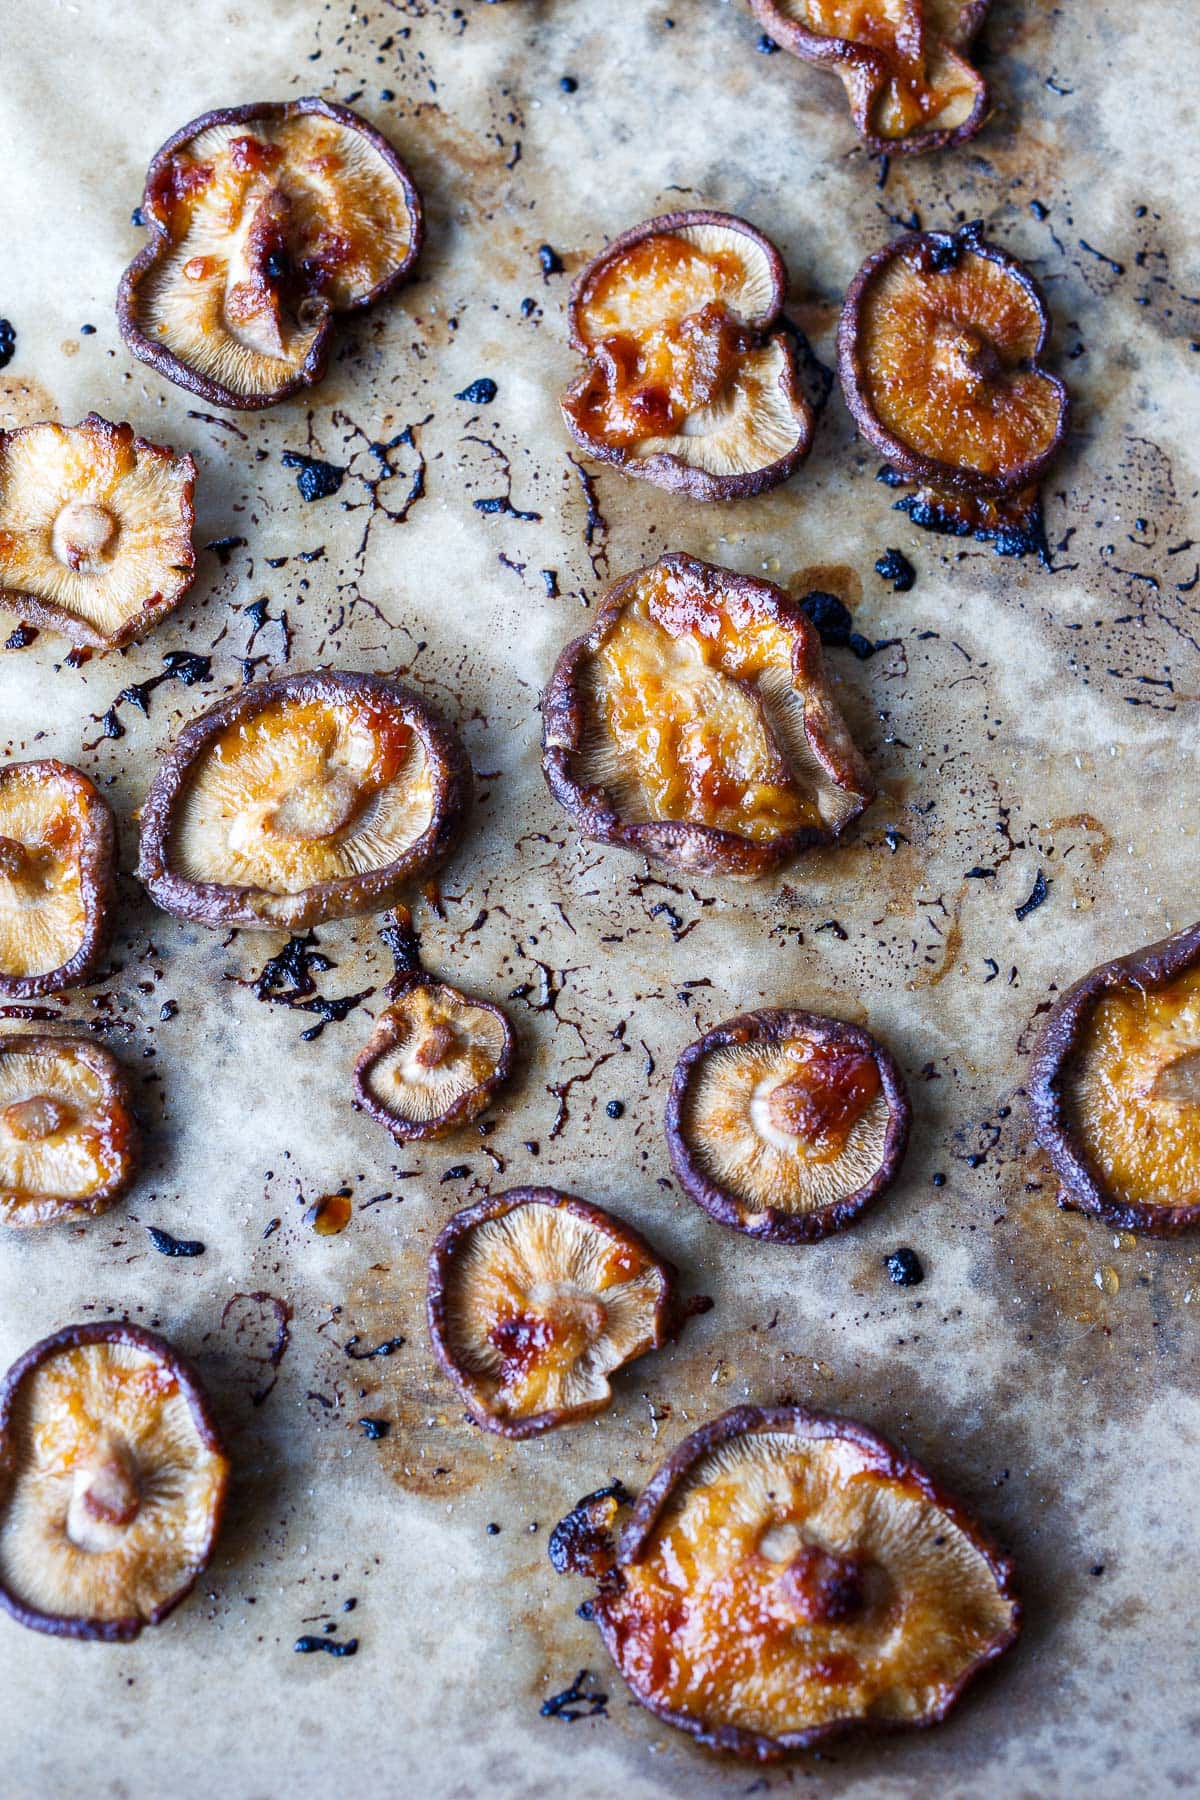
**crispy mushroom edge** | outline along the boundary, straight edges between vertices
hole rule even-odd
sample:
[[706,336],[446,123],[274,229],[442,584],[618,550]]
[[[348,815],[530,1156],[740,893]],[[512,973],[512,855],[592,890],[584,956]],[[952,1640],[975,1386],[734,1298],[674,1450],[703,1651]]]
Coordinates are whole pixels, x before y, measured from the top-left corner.
[[748,238],[767,261],[772,281],[772,305],[758,318],[747,322],[763,343],[774,337],[786,341],[787,356],[779,384],[797,421],[798,438],[791,450],[767,466],[738,475],[718,476],[665,451],[639,460],[626,449],[585,432],[564,406],[563,419],[574,441],[594,460],[607,463],[664,489],[701,502],[751,498],[788,480],[811,450],[815,426],[814,413],[801,389],[796,364],[793,330],[781,316],[788,285],[787,269],[775,243],[738,215],[699,209],[657,216],[620,233],[576,277],[567,303],[570,345],[587,361],[588,349],[579,320],[596,282],[619,256],[645,239],[691,227],[717,227]]
[[1106,1192],[1068,1119],[1062,1081],[1095,1005],[1109,993],[1132,989],[1151,992],[1187,973],[1200,961],[1200,927],[1198,923],[1170,937],[1098,965],[1069,988],[1047,1015],[1035,1044],[1027,1085],[1028,1107],[1035,1138],[1049,1156],[1060,1183],[1059,1205],[1105,1221],[1112,1228],[1148,1236],[1171,1237],[1200,1225],[1200,1200],[1192,1206],[1160,1207],[1118,1201]]
[[[706,1747],[758,1763],[771,1762],[852,1732],[888,1733],[933,1727],[943,1721],[976,1676],[1011,1647],[1021,1632],[1022,1614],[1014,1567],[966,1507],[918,1463],[858,1421],[783,1404],[775,1407],[742,1406],[717,1417],[684,1439],[657,1470],[638,1499],[620,1534],[616,1571],[639,1562],[650,1545],[655,1527],[675,1488],[698,1461],[734,1438],[760,1433],[787,1434],[809,1439],[841,1438],[863,1450],[880,1474],[916,1488],[927,1501],[946,1513],[985,1560],[1000,1594],[1012,1605],[1012,1623],[964,1671],[937,1706],[918,1718],[905,1721],[881,1721],[848,1717],[777,1738],[732,1726],[709,1729],[700,1720],[633,1694],[637,1702],[662,1721],[686,1733]],[[617,1669],[621,1669],[616,1631],[607,1621],[603,1591],[592,1604],[592,1614]]]
[[602,788],[577,782],[570,765],[584,743],[587,710],[580,684],[583,668],[617,625],[625,603],[642,577],[659,564],[648,565],[621,579],[606,596],[590,630],[564,647],[543,696],[543,770],[550,792],[584,837],[660,859],[688,872],[754,878],[765,875],[811,847],[829,844],[841,836],[875,798],[875,783],[832,698],[819,636],[799,606],[772,584],[711,566],[680,552],[670,552],[658,561],[701,579],[717,572],[726,588],[740,592],[763,609],[793,635],[793,680],[807,684],[804,727],[811,749],[838,788],[857,793],[858,801],[837,830],[816,826],[802,826],[767,844],[731,832],[683,821],[624,822]]
[[[392,144],[360,114],[349,108],[312,95],[285,102],[265,102],[212,110],[176,130],[153,155],[147,171],[140,211],[151,237],[124,271],[119,284],[116,307],[118,327],[128,349],[159,375],[212,404],[239,411],[261,410],[320,382],[327,368],[337,317],[366,309],[401,285],[409,275],[424,243],[424,218],[421,200],[409,171]],[[258,395],[238,394],[200,374],[142,331],[139,321],[140,284],[172,248],[172,237],[153,204],[157,181],[172,154],[206,130],[219,126],[281,121],[310,114],[319,114],[362,136],[383,157],[403,191],[412,233],[408,253],[395,270],[366,294],[335,313],[332,309],[316,334],[302,365],[280,388]]]
[[510,1019],[501,1007],[471,994],[469,1004],[497,1018],[503,1030],[503,1045],[494,1071],[460,1096],[444,1113],[428,1121],[408,1121],[389,1111],[372,1091],[368,1077],[377,1064],[399,1041],[400,1032],[391,1008],[395,1001],[421,987],[444,988],[450,985],[418,969],[398,975],[391,984],[389,1004],[376,1023],[375,1029],[355,1061],[353,1073],[354,1105],[385,1128],[397,1143],[441,1138],[477,1117],[509,1079],[512,1072],[516,1042]]
[[611,1399],[601,1399],[586,1406],[554,1409],[519,1420],[501,1420],[478,1405],[472,1386],[457,1363],[449,1340],[447,1291],[455,1257],[470,1233],[477,1227],[527,1205],[538,1205],[570,1213],[608,1238],[622,1241],[636,1249],[664,1278],[655,1310],[654,1340],[648,1349],[659,1349],[676,1338],[690,1312],[679,1297],[677,1266],[660,1255],[639,1231],[617,1215],[581,1199],[550,1187],[519,1187],[486,1197],[452,1216],[438,1235],[428,1260],[427,1317],[430,1338],[439,1363],[459,1391],[474,1424],[512,1440],[530,1439],[564,1424],[579,1422],[606,1409]]
[[115,1056],[102,1045],[70,1032],[59,1035],[40,1033],[0,1033],[0,1058],[13,1053],[54,1056],[65,1048],[92,1069],[102,1083],[106,1102],[120,1107],[127,1121],[123,1167],[108,1183],[96,1189],[80,1201],[65,1201],[60,1219],[44,1221],[46,1225],[81,1222],[104,1214],[128,1191],[139,1171],[142,1153],[142,1137],[134,1107],[131,1085],[125,1070]]
[[[98,1343],[124,1344],[141,1349],[168,1366],[187,1402],[192,1421],[206,1450],[229,1461],[207,1394],[190,1362],[161,1336],[127,1321],[85,1323],[64,1327],[32,1346],[13,1364],[0,1384],[0,1517],[4,1506],[3,1489],[12,1470],[9,1440],[13,1412],[22,1382],[55,1354]],[[46,1613],[27,1605],[0,1581],[0,1604],[19,1625],[56,1637],[111,1643],[126,1643],[138,1637],[144,1626],[160,1624],[189,1594],[210,1558],[223,1519],[227,1494],[227,1478],[219,1493],[204,1553],[187,1583],[154,1610],[148,1619],[132,1616],[122,1620],[86,1619]]]
[[84,937],[74,954],[57,969],[37,975],[18,977],[0,974],[0,999],[22,1001],[84,985],[93,977],[111,942],[117,905],[115,817],[109,804],[85,773],[56,759],[39,759],[0,767],[0,784],[9,769],[66,782],[81,792],[87,818],[81,833],[79,862],[81,886],[85,899]]
[[[889,1050],[870,1033],[852,1024],[801,1009],[760,1009],[717,1025],[683,1051],[676,1064],[668,1096],[664,1125],[669,1156],[675,1173],[688,1197],[720,1223],[756,1238],[787,1244],[814,1243],[849,1226],[892,1185],[902,1164],[911,1128],[911,1105],[900,1070]],[[687,1142],[682,1115],[691,1076],[703,1059],[717,1049],[781,1041],[801,1033],[819,1038],[820,1042],[846,1044],[870,1056],[876,1064],[889,1111],[882,1160],[875,1174],[858,1190],[811,1214],[794,1214],[775,1208],[763,1208],[763,1223],[753,1227],[744,1222],[742,1206],[700,1169]]]
[[[355,916],[386,909],[407,879],[436,867],[456,845],[472,808],[474,782],[471,761],[456,731],[430,702],[405,685],[386,676],[329,670],[293,674],[237,690],[185,726],[158,766],[142,809],[138,877],[158,906],[168,913],[205,925],[274,929],[305,929],[333,917]],[[290,897],[295,904],[264,917],[251,898],[264,890],[214,882],[193,882],[174,872],[168,858],[175,818],[197,759],[230,727],[251,719],[278,701],[324,701],[334,706],[341,698],[358,695],[394,706],[422,742],[432,772],[437,796],[431,821],[424,832],[392,863],[358,876],[324,880]]]
[[[1070,413],[1069,393],[1062,379],[1042,365],[1041,357],[1049,336],[1050,316],[1041,289],[1029,271],[1010,253],[983,239],[975,222],[951,232],[909,232],[874,252],[861,267],[846,294],[837,332],[836,363],[845,401],[863,438],[906,477],[944,492],[982,498],[1003,498],[1035,483],[1058,454],[1066,437]],[[935,274],[935,258],[949,253],[956,258],[971,253],[986,258],[1019,284],[1038,313],[1040,329],[1031,369],[1057,390],[1060,407],[1057,432],[1045,450],[1001,475],[988,476],[960,465],[927,457],[890,432],[878,417],[869,396],[869,376],[860,342],[864,329],[862,308],[874,278],[896,258],[904,255],[918,261],[924,271]]]

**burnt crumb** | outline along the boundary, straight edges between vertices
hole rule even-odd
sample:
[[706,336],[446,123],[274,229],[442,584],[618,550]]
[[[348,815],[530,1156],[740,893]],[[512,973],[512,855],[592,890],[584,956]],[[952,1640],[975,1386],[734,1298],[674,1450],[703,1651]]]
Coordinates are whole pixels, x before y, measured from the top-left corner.
[[1015,908],[1015,916],[1021,922],[1040,906],[1047,899],[1050,884],[1043,871],[1039,867],[1030,893],[1026,900]]
[[848,646],[852,625],[852,616],[849,610],[837,596],[821,590],[814,590],[799,599],[801,609],[818,631],[822,644],[831,647],[844,647]]
[[497,384],[492,378],[480,377],[454,396],[458,399],[474,406],[490,405],[495,399],[498,391]]
[[204,548],[216,554],[223,567],[228,567],[232,552],[236,549],[246,546],[247,540],[241,536],[231,535],[210,541]]
[[572,1573],[601,1581],[613,1569],[615,1555],[613,1525],[618,1508],[632,1503],[632,1496],[618,1478],[606,1486],[584,1496],[552,1530],[547,1547],[549,1561],[557,1573]]
[[118,694],[112,710],[114,714],[121,706],[130,705],[144,716],[149,716],[151,696],[165,682],[176,680],[189,687],[210,679],[212,671],[212,658],[208,655],[176,650],[165,653],[163,657],[164,668],[160,674],[124,688]]
[[160,1022],[166,1022],[174,1018],[178,1012],[178,1003],[174,1000],[166,1000],[161,1004],[159,1015]]
[[131,222],[134,227],[141,228],[145,226],[145,221],[142,209],[140,206],[133,208],[130,216]]
[[490,1536],[495,1536],[500,1534],[501,1530],[501,1526],[495,1522],[489,1522],[486,1527],[486,1533]]
[[954,236],[938,234],[928,253],[927,264],[929,269],[936,273],[948,272],[957,267],[968,234],[977,235],[982,228],[982,221],[977,221],[974,225],[963,227],[961,233]]
[[884,830],[884,838],[890,852],[894,855],[901,843],[911,843],[910,839],[895,826],[887,826]]
[[898,548],[888,547],[884,555],[875,562],[875,571],[886,581],[891,581],[894,592],[908,592],[913,588],[916,578],[916,572],[910,561]]
[[936,1188],[940,1188],[945,1186],[947,1178],[943,1172],[935,1172],[932,1177],[932,1185]]
[[151,1226],[145,1228],[153,1246],[160,1253],[170,1257],[196,1257],[205,1253],[205,1244],[198,1240],[183,1240],[160,1228]]
[[924,1269],[919,1257],[910,1247],[900,1247],[885,1259],[885,1265],[889,1279],[896,1285],[903,1286],[919,1285],[924,1279]]
[[351,1657],[357,1654],[359,1641],[355,1638],[343,1641],[335,1641],[328,1637],[305,1635],[297,1639],[293,1646],[293,1652],[306,1655],[321,1651],[336,1657]]
[[544,1701],[540,1708],[540,1716],[550,1718],[560,1718],[569,1724],[583,1718],[607,1717],[607,1696],[593,1687],[589,1691],[586,1684],[592,1683],[593,1678],[587,1669],[579,1671],[570,1687]]
[[333,998],[324,998],[317,993],[315,975],[326,972],[334,966],[316,947],[316,935],[311,931],[302,937],[293,935],[281,951],[267,960],[258,976],[249,982],[227,973],[225,979],[251,988],[258,1000],[316,1015],[318,1023],[301,1032],[301,1042],[312,1042],[321,1036],[327,1024],[343,1021],[354,1008],[374,994],[375,987]]
[[537,253],[544,281],[552,275],[562,273],[564,266],[562,259],[552,246],[544,243],[538,247]]
[[578,79],[570,75],[562,75],[559,80],[559,86],[561,91],[568,94],[573,94],[578,90],[579,84]]
[[1089,1574],[1093,1577],[1098,1578],[1104,1574],[1106,1565],[1102,1563],[1093,1564],[1089,1569]]
[[465,1164],[453,1166],[444,1172],[440,1178],[441,1183],[469,1178],[472,1172],[470,1166]]
[[406,1340],[402,1335],[386,1340],[371,1348],[358,1350],[359,1338],[356,1333],[342,1347],[345,1354],[353,1360],[367,1360],[377,1357],[389,1357],[405,1344]]
[[764,33],[759,38],[756,45],[757,52],[766,55],[773,55],[779,52],[780,45],[768,35]]
[[352,1612],[356,1609],[358,1602],[356,1597],[349,1597],[343,1601],[342,1608],[343,1613],[348,1613]]
[[312,502],[332,496],[339,491],[346,473],[346,468],[297,452],[288,450],[283,452],[281,458],[283,466],[297,469],[296,486],[304,502]]
[[0,369],[6,367],[12,360],[15,353],[17,337],[16,329],[7,318],[0,318]]
[[557,571],[553,569],[542,569],[540,573],[546,592],[546,596],[551,599],[558,598],[560,594]]
[[25,623],[17,625],[6,640],[4,646],[5,650],[21,650],[33,642],[38,637],[38,629]]
[[387,1437],[390,1431],[390,1422],[384,1419],[369,1417],[363,1417],[357,1421],[366,1439],[372,1441],[378,1441]]
[[839,921],[832,919],[819,924],[814,928],[816,933],[830,932],[838,941],[847,941],[849,934]]
[[997,876],[997,869],[990,867],[985,867],[976,865],[966,871],[964,878],[970,880],[993,879]]
[[525,522],[539,522],[543,516],[537,511],[517,509],[508,495],[474,499],[473,506],[476,511],[491,515],[503,514]]
[[624,1103],[615,1099],[608,1102],[605,1109],[607,1116],[611,1119],[619,1119],[624,1115],[625,1109]]
[[[896,502],[894,509],[905,513],[915,525],[944,535],[960,537],[973,536],[978,542],[990,544],[996,554],[1005,557],[1035,555],[1044,567],[1052,567],[1045,529],[1044,514],[1040,496],[1014,496],[1010,499],[992,502],[959,496],[953,502],[941,501],[930,492],[920,490]],[[881,480],[894,475],[894,470],[876,476]],[[905,478],[901,476],[899,482],[888,479],[888,485],[899,485]]]

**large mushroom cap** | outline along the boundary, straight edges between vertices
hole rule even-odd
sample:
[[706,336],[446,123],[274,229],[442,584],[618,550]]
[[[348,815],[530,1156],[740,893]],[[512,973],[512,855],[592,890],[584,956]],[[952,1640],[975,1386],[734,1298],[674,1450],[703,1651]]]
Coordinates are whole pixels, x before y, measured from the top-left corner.
[[849,1224],[895,1179],[906,1145],[911,1113],[901,1078],[891,1055],[868,1033],[844,1022],[797,1010],[763,1010],[717,1026],[684,1052],[675,1068],[666,1117],[667,1142],[675,1172],[689,1196],[722,1222],[753,1235],[788,1242],[812,1241]]
[[667,1341],[674,1329],[674,1269],[659,1258],[635,1230],[605,1211],[551,1189],[518,1188],[484,1200],[452,1218],[439,1236],[430,1260],[428,1313],[431,1335],[438,1358],[459,1388],[475,1422],[508,1437],[524,1437],[600,1412],[611,1400],[609,1377],[618,1368]]
[[195,557],[192,537],[195,466],[192,458],[136,436],[128,423],[113,424],[93,412],[75,427],[43,422],[0,434],[0,605],[38,627],[59,632],[81,647],[117,648],[147,633],[174,607],[193,580]]
[[449,852],[470,807],[471,765],[456,735],[427,702],[397,681],[365,674],[318,671],[245,687],[186,727],[158,770],[143,809],[139,877],[163,909],[204,924],[297,928],[387,906],[407,879],[431,868]]
[[571,340],[588,364],[563,398],[566,424],[585,451],[631,473],[702,500],[751,495],[786,479],[810,448],[812,414],[798,387],[790,339],[777,328],[788,282],[776,247],[746,222],[730,215],[695,211],[653,219],[620,236],[583,271],[573,289],[570,307]]
[[421,242],[421,206],[407,171],[388,142],[355,112],[313,97],[286,103],[252,105],[209,113],[174,134],[151,161],[141,213],[154,236],[123,276],[118,303],[120,329],[133,353],[170,379],[220,406],[261,408],[321,378],[327,361],[334,315],[367,306],[404,279]]
[[1037,480],[1061,443],[1066,426],[1067,398],[1063,383],[1038,363],[1048,332],[1048,312],[1032,278],[1018,262],[981,238],[977,224],[954,233],[908,233],[867,260],[848,292],[839,328],[838,361],[845,397],[862,435],[903,473],[941,493],[991,497],[1014,494]]
[[357,1103],[401,1142],[440,1137],[478,1117],[507,1078],[511,1068],[514,1034],[501,1008],[469,997],[447,984],[420,975],[403,989],[380,1016],[373,1034],[355,1064],[354,1083]]
[[589,1609],[637,1701],[707,1745],[764,1762],[854,1726],[928,1726],[943,1718],[973,1675],[1012,1644],[1020,1627],[1011,1569],[968,1515],[923,1469],[857,1423],[789,1408],[743,1408],[725,1414],[684,1441],[646,1487],[621,1537],[616,1568]]
[[84,983],[92,976],[109,940],[115,901],[115,842],[112,812],[87,776],[68,765],[49,759],[0,767],[0,998],[25,999]]
[[106,1211],[130,1183],[137,1163],[137,1133],[125,1078],[115,1058],[100,1045],[82,1039],[25,1034],[0,1037],[0,1224],[25,1227],[90,1218]]
[[771,585],[674,553],[620,581],[607,597],[590,632],[564,650],[543,700],[545,773],[552,792],[587,836],[659,857],[687,870],[759,875],[810,845],[835,839],[873,798],[873,782],[837,707],[824,668],[818,635],[799,607]]
[[990,0],[750,0],[751,9],[777,44],[803,60],[831,68],[843,81],[855,126],[873,153],[921,152],[959,144],[974,136],[987,118],[989,99],[986,83],[964,54],[982,23]]
[[136,1637],[145,1624],[157,1624],[190,1590],[210,1556],[222,1512],[229,1467],[198,1379],[168,1343],[147,1331],[121,1323],[69,1326],[29,1350],[9,1372],[0,1391],[0,1602],[21,1625],[63,1636],[121,1642]]
[[1199,924],[1171,938],[1095,968],[1067,992],[1046,1017],[1035,1052],[1028,1089],[1035,1133],[1050,1155],[1062,1185],[1061,1200],[1118,1228],[1155,1235],[1171,1234],[1200,1223],[1200,928]]

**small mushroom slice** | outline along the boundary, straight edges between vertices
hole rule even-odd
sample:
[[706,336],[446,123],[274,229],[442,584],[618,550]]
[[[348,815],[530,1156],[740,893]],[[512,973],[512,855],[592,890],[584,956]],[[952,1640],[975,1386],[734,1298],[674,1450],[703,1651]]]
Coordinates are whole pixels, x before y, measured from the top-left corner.
[[675,1068],[666,1113],[667,1144],[675,1172],[688,1196],[721,1222],[754,1236],[792,1243],[814,1241],[851,1224],[894,1180],[906,1149],[911,1113],[902,1078],[889,1052],[866,1031],[844,1022],[802,1010],[761,1010],[718,1025],[683,1052]]
[[[1065,436],[1069,400],[1063,382],[1040,365],[1050,323],[1042,296],[1029,273],[1007,253],[983,240],[978,222],[952,233],[920,232],[905,235],[867,259],[847,294],[839,327],[838,366],[846,401],[864,438],[919,489],[900,503],[916,522],[937,529],[992,538],[1007,552],[1040,545],[1038,482]],[[1022,519],[1027,541],[1020,544]]]
[[161,374],[216,405],[247,409],[267,406],[321,379],[328,361],[334,317],[370,306],[405,279],[421,246],[421,206],[410,176],[391,145],[357,113],[316,97],[211,112],[178,130],[157,152],[149,167],[141,213],[153,236],[123,276],[118,299],[118,323],[129,349]]
[[809,450],[813,426],[811,410],[799,389],[791,339],[780,323],[788,276],[775,245],[742,219],[720,213],[688,212],[654,218],[623,234],[585,268],[573,286],[569,313],[572,345],[588,362],[561,402],[568,429],[588,454],[657,484],[703,501],[752,495],[786,480]]
[[439,1235],[429,1263],[428,1323],[436,1355],[462,1394],[474,1422],[509,1438],[523,1438],[591,1416],[609,1405],[612,1372],[674,1337],[685,1314],[676,1304],[676,1273],[633,1228],[599,1208],[548,1188],[518,1188],[488,1198],[454,1216]]
[[194,1371],[164,1339],[128,1323],[93,1323],[66,1327],[28,1350],[10,1370],[0,1390],[0,1603],[20,1625],[60,1636],[122,1643],[136,1637],[145,1624],[158,1624],[188,1593],[210,1557],[223,1509],[229,1468],[209,1406]]
[[515,1039],[507,1017],[498,1006],[468,996],[425,973],[408,909],[397,907],[384,934],[396,958],[397,972],[389,987],[390,1002],[356,1062],[354,1072],[355,1104],[386,1128],[398,1143],[439,1138],[477,1118],[510,1076]]
[[1098,966],[1071,987],[1046,1015],[1034,1054],[1028,1089],[1034,1134],[1050,1156],[1060,1182],[1059,1204],[1096,1216],[1117,1229],[1157,1236],[1171,1235],[1200,1224],[1200,927],[1199,923],[1167,939]]
[[0,1036],[0,1225],[23,1228],[90,1218],[106,1212],[131,1182],[137,1164],[138,1138],[127,1082],[117,1061],[104,1047],[81,1038],[29,1034]]
[[751,10],[778,45],[803,60],[832,69],[843,81],[855,126],[871,153],[923,152],[964,143],[978,132],[990,111],[987,85],[966,54],[987,13],[989,0],[750,0]]
[[875,796],[872,779],[837,706],[823,663],[818,633],[793,600],[770,584],[673,553],[621,580],[607,595],[590,631],[564,649],[543,699],[543,768],[552,793],[586,837],[621,845],[688,871],[761,876],[809,846],[836,839]]
[[77,646],[95,649],[116,648],[148,633],[178,602],[193,580],[195,555],[192,539],[195,466],[192,458],[136,436],[128,423],[111,423],[93,412],[75,427],[43,422],[0,433],[0,605],[34,626],[62,634]]
[[600,1576],[600,1591],[587,1608],[636,1701],[708,1747],[760,1762],[772,1761],[855,1727],[927,1727],[943,1719],[973,1677],[1015,1642],[1021,1621],[1011,1567],[962,1506],[921,1467],[857,1422],[785,1406],[731,1410],[686,1438],[655,1474],[628,1519],[608,1568],[589,1539],[577,1571]]
[[28,999],[85,983],[93,976],[108,944],[116,901],[114,824],[111,810],[88,777],[70,765],[47,759],[0,767],[0,999]]
[[455,733],[428,702],[397,681],[369,674],[322,671],[251,685],[226,698],[186,727],[159,767],[143,808],[139,877],[163,910],[204,924],[295,929],[386,907],[409,878],[432,869],[453,847],[469,809],[473,784],[469,759]]

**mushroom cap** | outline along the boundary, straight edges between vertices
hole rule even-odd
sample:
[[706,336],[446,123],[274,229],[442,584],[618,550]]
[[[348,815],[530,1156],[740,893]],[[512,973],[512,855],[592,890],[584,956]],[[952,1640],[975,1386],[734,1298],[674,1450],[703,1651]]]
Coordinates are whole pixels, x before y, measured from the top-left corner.
[[697,210],[647,220],[618,237],[581,272],[573,287],[569,307],[571,343],[588,362],[563,399],[563,415],[574,438],[588,454],[656,484],[704,500],[750,496],[785,481],[809,450],[813,426],[812,413],[798,386],[792,346],[779,318],[787,290],[787,273],[775,245],[740,217]]
[[43,422],[0,433],[0,606],[39,628],[61,633],[77,646],[96,649],[117,648],[147,633],[176,605],[193,580],[195,555],[192,539],[195,465],[191,457],[136,436],[128,423],[113,423],[92,412],[75,427]]
[[0,1603],[19,1624],[54,1635],[114,1642],[134,1639],[145,1624],[157,1624],[185,1597],[209,1559],[223,1510],[229,1468],[206,1397],[192,1368],[163,1338],[128,1323],[93,1323],[66,1327],[34,1346],[13,1365],[0,1388]]
[[675,1272],[632,1227],[602,1209],[549,1188],[518,1188],[487,1198],[455,1215],[440,1233],[430,1258],[427,1308],[430,1334],[437,1357],[460,1391],[474,1422],[509,1438],[524,1438],[601,1412],[612,1399],[608,1376],[625,1364],[668,1341],[676,1329]]
[[832,68],[843,81],[855,126],[871,154],[918,153],[957,145],[975,136],[987,118],[991,103],[986,83],[965,54],[983,22],[991,0],[750,0],[751,10],[778,45],[803,60]]
[[773,585],[672,553],[619,581],[606,597],[589,632],[565,647],[543,699],[543,769],[551,791],[586,837],[623,846],[687,870],[756,877],[811,846],[835,840],[874,798],[874,783],[838,709],[824,667],[818,633],[795,602]]
[[25,1034],[0,1036],[0,1225],[23,1228],[90,1218],[106,1212],[128,1186],[136,1170],[139,1142],[127,1081],[116,1059],[101,1045],[79,1037]]
[[1050,325],[1045,303],[1030,273],[1009,254],[982,239],[977,222],[952,233],[909,232],[869,257],[847,292],[838,331],[838,367],[846,402],[863,437],[904,474],[944,493],[994,497],[1012,494],[1036,481],[1057,451],[1065,434],[1069,400],[1063,382],[1039,365]]
[[512,1026],[499,1006],[469,997],[447,984],[418,973],[400,982],[354,1067],[355,1103],[386,1128],[397,1142],[439,1138],[477,1118],[511,1072],[514,1044]]
[[638,1702],[707,1746],[758,1761],[772,1760],[857,1726],[921,1728],[941,1721],[972,1677],[1014,1642],[1021,1619],[1010,1566],[967,1513],[926,1471],[857,1422],[785,1406],[731,1410],[684,1440],[647,1485],[621,1535],[616,1572],[589,1606],[611,1655]]
[[1061,1184],[1060,1203],[1102,1219],[1115,1228],[1155,1236],[1173,1235],[1200,1223],[1200,923],[1166,939],[1098,966],[1074,984],[1047,1013],[1033,1056],[1028,1091],[1034,1135],[1050,1157]]
[[906,1147],[912,1113],[900,1073],[889,1052],[865,1030],[842,1021],[795,1009],[763,1009],[716,1026],[684,1051],[676,1064],[666,1111],[666,1135],[673,1168],[687,1195],[719,1221],[756,1237],[791,1243],[815,1241],[851,1224],[896,1178]]
[[159,766],[143,808],[139,876],[159,907],[202,924],[295,929],[388,906],[406,881],[435,867],[451,850],[469,811],[472,789],[471,763],[455,732],[425,699],[390,677],[320,670],[247,686],[225,698],[186,727]]
[[327,365],[335,315],[366,308],[400,283],[410,271],[422,241],[422,207],[409,173],[388,141],[354,111],[311,96],[289,102],[254,104],[211,112],[175,132],[150,161],[141,212],[153,235],[122,277],[118,300],[119,329],[132,352],[167,378],[221,407],[263,408],[321,379]]
[[27,999],[79,985],[91,978],[108,944],[116,901],[114,824],[111,810],[86,774],[54,759],[0,766],[0,999]]

